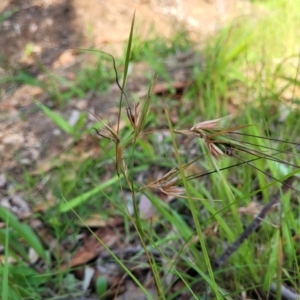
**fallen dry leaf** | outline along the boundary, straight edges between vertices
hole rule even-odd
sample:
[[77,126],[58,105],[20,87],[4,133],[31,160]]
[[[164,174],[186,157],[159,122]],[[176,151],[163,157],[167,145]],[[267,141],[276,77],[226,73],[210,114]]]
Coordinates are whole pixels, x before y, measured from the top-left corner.
[[184,88],[188,87],[190,84],[190,82],[173,82],[170,84],[162,83],[158,83],[154,85],[153,89],[153,93],[158,95],[162,95],[171,91],[171,89],[175,89],[176,90],[176,94],[182,92]]
[[[109,247],[113,246],[118,242],[119,238],[113,229],[108,227],[106,228],[101,228],[97,230],[94,234],[90,236],[85,240],[84,244],[75,254],[72,258],[70,263],[70,267],[74,267],[82,265],[87,263],[98,256],[99,254],[104,248],[98,240],[99,239]],[[62,265],[62,269],[66,269],[66,265]],[[94,237],[97,235],[98,239]]]
[[153,205],[151,201],[146,195],[142,194],[142,195],[139,202],[139,209],[141,216],[147,219],[148,219],[152,218],[155,214],[156,213],[156,209]]
[[122,217],[117,217],[105,218],[100,214],[93,214],[87,219],[83,219],[83,222],[79,221],[77,222],[80,227],[86,227],[86,226],[94,228],[110,226],[111,227],[115,227],[119,226],[123,224],[124,220]]
[[71,49],[66,49],[53,64],[53,66],[56,70],[56,68],[64,67],[68,67],[73,64],[75,63],[77,54],[78,54],[78,51]]
[[239,213],[243,215],[250,215],[254,216],[256,215],[262,210],[263,206],[257,202],[253,201],[251,202],[250,202],[248,206],[244,207],[240,207],[238,210]]
[[30,172],[31,175],[37,175],[44,174],[49,171],[58,167],[67,162],[77,162],[78,164],[88,158],[96,156],[95,155],[95,153],[93,149],[89,150],[91,151],[82,152],[79,156],[78,153],[63,153],[59,155],[59,151],[53,153],[51,157],[44,161],[40,162],[37,168]]

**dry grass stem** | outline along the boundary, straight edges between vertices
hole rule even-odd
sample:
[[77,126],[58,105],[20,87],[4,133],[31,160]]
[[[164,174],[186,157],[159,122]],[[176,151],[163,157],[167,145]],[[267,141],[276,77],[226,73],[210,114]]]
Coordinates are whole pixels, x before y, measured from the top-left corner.
[[[150,183],[138,189],[140,190],[137,191],[140,191],[146,188],[159,189],[167,190],[171,187],[174,186],[180,182],[179,176],[180,172],[180,170],[176,167],[175,167],[168,172],[161,178]],[[182,169],[185,170],[190,166],[196,161],[200,158],[198,158],[182,166]]]
[[91,112],[88,113],[90,113],[96,118],[104,125],[105,129],[102,129],[100,133],[95,127],[94,129],[99,136],[106,138],[114,142],[116,147],[116,166],[117,174],[120,175],[121,164],[122,156],[122,150],[119,136],[117,132],[109,122],[108,120],[106,124],[101,118],[100,118]]

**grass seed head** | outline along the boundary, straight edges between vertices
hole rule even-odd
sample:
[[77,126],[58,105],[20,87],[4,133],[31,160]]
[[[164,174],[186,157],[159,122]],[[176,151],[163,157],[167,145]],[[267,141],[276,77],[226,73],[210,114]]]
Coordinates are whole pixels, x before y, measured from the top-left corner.
[[126,108],[127,116],[131,124],[135,131],[138,127],[140,122],[141,116],[140,118],[141,114],[140,103],[136,103],[138,104],[134,104],[133,111],[132,113],[132,109],[129,107]]
[[211,120],[200,122],[198,123],[191,128],[192,131],[203,130],[220,130],[220,120],[224,118],[220,118],[218,119]]
[[214,143],[210,140],[206,138],[204,141],[205,141],[205,145],[206,145],[208,150],[211,155],[217,159],[220,159],[221,157],[226,155],[217,144]]
[[225,118],[216,119],[200,122],[195,125],[188,130],[175,130],[175,133],[179,133],[185,135],[190,135],[202,138],[209,152],[214,158],[219,159],[223,156],[232,156],[233,151],[233,147],[228,144],[230,146],[225,146],[225,151],[223,150],[224,146],[224,141],[220,142],[220,141],[215,140],[215,136],[225,135],[227,133],[232,129],[225,129],[220,126],[220,121]]

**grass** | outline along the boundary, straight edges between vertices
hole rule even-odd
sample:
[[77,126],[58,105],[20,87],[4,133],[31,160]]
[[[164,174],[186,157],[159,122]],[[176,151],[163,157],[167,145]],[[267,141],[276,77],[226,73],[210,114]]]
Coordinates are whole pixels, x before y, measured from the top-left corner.
[[[286,188],[291,176],[298,176],[299,164],[298,143],[299,113],[297,109],[299,81],[299,50],[292,34],[300,25],[297,16],[296,1],[266,1],[253,4],[269,12],[256,18],[247,18],[241,22],[236,21],[210,40],[205,48],[200,50],[203,65],[193,65],[190,85],[180,100],[174,100],[174,90],[162,99],[152,93],[152,84],[157,80],[173,81],[162,63],[167,56],[196,47],[182,34],[175,36],[172,42],[166,43],[159,39],[145,40],[135,36],[133,22],[123,60],[116,59],[114,68],[110,57],[102,53],[90,52],[100,56],[96,68],[83,69],[74,82],[68,82],[69,89],[61,94],[56,80],[41,83],[20,74],[5,81],[17,84],[24,83],[42,86],[52,93],[53,84],[57,102],[57,111],[42,104],[38,106],[58,127],[74,139],[73,147],[68,149],[69,155],[86,135],[99,136],[98,142],[101,152],[100,157],[63,163],[50,173],[52,178],[47,187],[55,197],[56,205],[37,215],[50,230],[57,242],[49,257],[48,249],[44,250],[39,237],[28,226],[11,215],[0,235],[6,254],[2,274],[1,294],[3,299],[49,299],[77,292],[64,284],[71,272],[61,269],[65,259],[60,254],[59,245],[66,243],[66,236],[76,237],[82,230],[79,224],[111,255],[112,261],[122,269],[123,282],[130,277],[149,299],[176,299],[185,294],[191,299],[241,299],[243,294],[252,299],[282,299],[285,288],[295,294],[300,293],[299,260],[299,184],[297,178],[291,188]],[[78,124],[71,126],[59,111],[71,97],[83,97],[89,90],[102,94],[114,80],[116,70],[120,78],[120,104],[118,108],[119,125],[115,127],[101,118],[95,126],[96,131],[84,126],[88,112],[83,112]],[[116,246],[108,246],[104,236],[100,237],[87,224],[87,218],[95,212],[100,219],[123,217],[123,226],[113,228],[120,245],[125,249],[132,245],[140,245],[140,251],[126,260],[117,254]],[[135,105],[125,87],[130,73],[130,64],[135,61],[146,61],[156,72],[145,98]],[[238,246],[232,247],[254,220],[259,220],[255,217],[272,200],[275,194],[282,205],[262,217],[259,228],[254,228]],[[34,248],[46,264],[40,271],[20,260],[26,259],[28,247]],[[95,288],[103,297],[110,292],[108,276],[98,277]],[[141,217],[141,197],[146,197],[155,213],[149,219]],[[155,294],[145,287],[145,279],[138,269],[150,271]],[[221,125],[211,120],[226,116],[230,107],[239,112],[230,118],[221,119]],[[288,108],[288,116],[282,122],[282,104]],[[9,256],[17,257],[17,263],[8,265]],[[80,248],[75,242],[71,251],[74,256]],[[8,213],[1,208],[1,218],[7,221]],[[177,121],[171,118],[175,111]],[[173,196],[173,201],[167,200],[167,196]],[[25,282],[23,274],[29,274]]]

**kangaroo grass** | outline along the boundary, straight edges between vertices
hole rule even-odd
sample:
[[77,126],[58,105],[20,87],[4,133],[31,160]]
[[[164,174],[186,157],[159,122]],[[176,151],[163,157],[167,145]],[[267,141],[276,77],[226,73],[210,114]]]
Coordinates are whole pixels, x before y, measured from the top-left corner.
[[[249,115],[246,125],[220,126],[224,122],[230,122],[230,117],[218,118],[228,107],[227,99],[234,99],[236,91],[242,91],[238,101],[244,101],[243,93],[246,87],[248,95],[259,90],[261,100],[266,100],[269,94],[278,99],[289,86],[294,85],[293,100],[300,60],[294,79],[283,76],[278,68],[275,72],[280,79],[287,83],[277,94],[274,82],[270,92],[268,80],[255,78],[252,85],[250,78],[241,75],[243,71],[238,64],[242,55],[244,60],[251,45],[252,35],[243,34],[241,39],[230,44],[230,27],[225,30],[216,44],[208,48],[204,66],[193,80],[197,83],[178,103],[176,113],[179,118],[170,120],[171,109],[166,109],[162,125],[156,130],[154,125],[160,120],[155,113],[161,113],[161,103],[151,104],[156,100],[152,93],[155,76],[148,89],[145,98],[134,102],[124,93],[129,73],[129,65],[134,58],[135,42],[133,35],[135,21],[133,17],[124,59],[122,76],[118,76],[117,60],[108,53],[96,50],[81,50],[98,52],[108,56],[101,61],[105,71],[92,74],[84,78],[84,89],[75,90],[76,82],[71,94],[85,96],[88,87],[95,88],[95,84],[88,84],[94,77],[101,90],[108,60],[112,59],[112,67],[108,69],[110,84],[113,77],[120,91],[116,125],[94,115],[99,121],[93,125],[103,151],[100,158],[91,161],[90,170],[82,175],[74,172],[77,182],[70,184],[69,191],[78,184],[71,197],[58,205],[58,212],[65,213],[72,211],[89,232],[97,238],[104,258],[111,257],[115,264],[121,266],[123,274],[118,282],[119,288],[128,279],[134,282],[147,299],[175,299],[184,297],[187,291],[190,299],[203,299],[205,290],[209,298],[222,299],[255,298],[251,292],[259,288],[275,290],[279,300],[284,290],[283,283],[299,292],[299,247],[297,243],[299,232],[297,199],[288,196],[291,190],[299,192],[299,187],[292,185],[300,169],[295,148],[300,146],[295,138],[298,126],[293,125],[290,141],[279,140],[276,132],[275,138],[259,136],[259,129]],[[24,261],[28,261],[25,243],[32,248],[47,262],[49,258],[37,236],[21,223],[2,211],[2,218],[7,224],[6,230],[0,230],[0,239],[7,253]],[[118,245],[113,246],[98,238],[79,211],[91,215],[90,206],[97,207],[97,215],[122,216],[125,224],[115,229],[120,236]],[[67,133],[79,140],[83,132],[43,105],[39,105],[45,114]],[[3,266],[2,299],[10,298],[11,288],[16,283],[6,254]],[[161,53],[151,51],[156,45],[154,39],[147,47],[148,61],[158,64],[150,67],[154,70],[163,70]],[[146,198],[155,212],[149,219],[142,217],[141,198]],[[280,221],[275,230],[267,224],[277,224],[278,216],[275,222],[269,215],[274,206],[281,202]],[[156,291],[154,296],[136,269],[145,268]],[[178,126],[200,115],[198,108],[207,120],[185,129]],[[61,238],[70,228],[65,223],[61,232],[61,225],[45,219]],[[278,117],[279,114],[271,116],[265,112],[257,113],[270,123]],[[122,255],[134,245],[135,251],[133,259]],[[192,138],[194,143],[191,153],[185,150],[186,142]],[[229,264],[233,265],[227,269],[226,280],[221,281],[224,265]],[[109,288],[105,282],[96,286],[102,287],[98,294],[105,293]],[[268,187],[283,185],[269,197]],[[291,150],[295,155],[290,162],[285,159]],[[252,204],[257,205],[253,213],[245,210]],[[245,114],[256,113],[255,105],[253,110],[245,109]],[[287,167],[279,169],[278,163],[294,168],[294,172]],[[158,142],[155,135],[167,131]],[[63,280],[57,285],[63,295]],[[256,298],[267,299],[267,294],[263,293]],[[251,65],[249,74],[255,73],[255,66]],[[162,148],[166,150],[163,157],[159,156]],[[112,175],[110,164],[113,160],[114,165]],[[169,98],[158,98],[168,103]],[[127,118],[121,127],[123,115]],[[289,293],[290,299],[298,295]],[[168,48],[164,40],[161,46]],[[179,52],[176,44],[173,52]],[[67,183],[74,181],[71,175]],[[189,95],[197,96],[199,102]],[[235,94],[229,91],[233,86]],[[176,121],[178,128],[173,131]],[[274,143],[279,143],[277,151]],[[280,68],[287,64],[283,61]],[[213,172],[218,175],[209,177]],[[259,227],[259,234],[254,236]],[[169,77],[162,74],[158,77]],[[289,129],[287,125],[285,135]]]
[[[299,168],[299,166],[274,157],[273,155],[286,152],[300,146],[299,143],[292,142],[276,139],[254,135],[241,133],[235,131],[244,128],[251,126],[249,125],[239,126],[226,129],[220,128],[219,123],[223,118],[201,122],[195,125],[190,130],[174,130],[175,133],[197,137],[203,139],[210,155],[219,160],[222,156],[233,157],[243,161],[241,163],[221,169],[223,170],[240,165],[249,163],[263,158],[269,160]],[[242,136],[246,136],[269,140],[287,144],[295,145],[296,146],[282,151],[277,151],[274,153],[268,154],[253,148],[253,146],[259,147],[257,146],[270,150],[274,150],[273,148],[263,145],[261,146],[253,143],[236,140],[227,134],[238,134]],[[235,155],[235,151],[243,152],[257,157],[250,160],[243,160]],[[200,174],[201,177],[212,173]],[[252,146],[252,147],[245,146],[245,144]],[[269,176],[265,171],[264,174]],[[252,167],[257,168],[252,165]],[[211,172],[217,171],[215,170]]]
[[[123,86],[118,83],[121,93],[121,97],[125,97],[127,103],[126,112],[132,131],[131,135],[126,135],[126,142],[118,127],[116,131],[110,123],[106,123],[96,116],[104,126],[103,130],[94,129],[99,136],[113,141],[116,145],[116,168],[119,180],[124,177],[132,194],[134,216],[130,217],[135,227],[144,250],[160,297],[165,298],[162,282],[159,276],[159,270],[147,247],[147,241],[154,244],[144,231],[139,214],[139,209],[137,203],[136,193],[141,192],[146,189],[158,190],[165,194],[180,198],[186,192],[189,205],[196,228],[209,277],[204,276],[203,271],[198,270],[206,279],[207,283],[215,293],[216,297],[220,299],[224,294],[216,281],[214,272],[223,266],[228,259],[257,228],[271,209],[280,200],[280,192],[274,195],[249,226],[236,238],[236,234],[231,232],[230,227],[219,214],[221,212],[211,207],[205,206],[213,215],[233,242],[220,257],[211,263],[209,256],[205,238],[202,231],[194,203],[195,198],[191,195],[188,181],[218,172],[221,176],[222,171],[242,165],[246,165],[282,184],[284,194],[290,189],[300,192],[291,186],[295,176],[285,180],[280,180],[250,163],[264,159],[299,168],[296,164],[291,163],[275,157],[281,153],[286,153],[300,145],[296,143],[250,134],[245,134],[239,131],[254,125],[244,125],[225,128],[220,126],[220,122],[228,117],[201,122],[186,130],[179,129],[173,130],[167,109],[166,113],[172,138],[177,161],[179,167],[174,167],[162,177],[142,186],[137,185],[134,181],[133,170],[137,168],[134,165],[138,138],[154,132],[143,132],[150,108],[152,85],[150,85],[145,101],[136,103],[130,108]],[[190,136],[202,139],[209,155],[214,162],[215,170],[191,175],[184,174],[187,168],[205,156],[200,156],[190,162],[182,164],[173,133]],[[295,146],[277,152],[271,147],[237,139],[233,137],[235,135],[267,140]],[[61,211],[69,210],[88,199],[89,193],[83,198],[79,197],[60,207]],[[239,163],[230,166],[218,168],[217,162],[224,158],[240,160]],[[232,195],[232,199],[228,206],[234,207],[232,211],[238,219],[236,201],[228,185],[228,190]],[[127,160],[122,157],[125,149],[130,153],[130,160],[127,167]],[[235,153],[255,156],[251,159],[243,159]],[[116,67],[114,63],[114,69],[118,79]],[[259,151],[260,147],[267,151]],[[100,190],[94,189],[95,194]],[[128,62],[124,70],[128,68]],[[120,181],[120,188],[123,189]],[[190,289],[188,283],[185,284]]]
[[[146,99],[140,107],[139,103],[135,104],[133,110],[130,108],[128,101],[126,110],[128,119],[133,129],[133,135],[131,141],[132,148],[131,155],[131,160],[128,168],[127,164],[122,158],[122,150],[131,143],[125,144],[122,149],[120,140],[116,146],[116,164],[118,176],[120,176],[121,165],[121,161],[123,162],[122,167],[123,165],[122,171],[125,178],[131,191],[134,213],[134,217],[130,217],[138,234],[140,241],[144,249],[154,280],[157,289],[158,297],[165,300],[165,295],[163,291],[163,288],[159,273],[153,260],[152,257],[147,248],[146,237],[142,226],[137,203],[135,185],[133,179],[134,161],[137,139],[144,127],[149,110],[151,96],[152,86],[150,84],[146,98]],[[121,89],[121,94],[119,103],[118,124],[116,133],[119,135],[123,95],[125,95],[124,90],[128,72],[131,55],[133,38],[133,33],[135,18],[135,12],[132,19],[130,32],[127,45],[124,67],[123,78]],[[120,181],[120,188],[123,193],[122,186]],[[128,173],[131,172],[131,177]]]
[[[278,151],[270,155],[253,148],[254,146],[259,147],[257,144],[235,140],[227,135],[236,133],[235,130],[238,130],[249,126],[242,126],[226,129],[220,128],[219,123],[221,119],[217,119],[209,121],[201,122],[194,126],[189,130],[176,130],[173,132],[182,134],[194,136],[203,140],[209,155],[218,160],[225,156],[238,159],[242,162],[233,166],[242,165],[248,165],[266,176],[271,178],[276,181],[281,183],[283,187],[282,190],[284,194],[289,190],[293,190],[298,193],[300,192],[291,185],[295,180],[295,176],[292,176],[283,181],[278,179],[250,163],[251,161],[255,161],[263,158],[265,159],[299,168],[299,166],[291,163],[286,162],[273,156],[282,153],[286,153],[287,149],[283,151]],[[229,247],[225,250],[223,254],[212,263],[212,268],[214,272],[223,266],[231,255],[240,248],[243,243],[259,226],[264,220],[266,216],[276,203],[278,203],[282,195],[280,191],[271,197],[269,201],[255,218]],[[188,180],[201,177],[212,173],[231,168],[232,166],[219,169],[201,174],[193,175],[188,178]],[[256,157],[250,160],[245,160],[236,155],[235,152],[240,152],[255,156]],[[298,143],[283,141],[271,138],[265,138],[268,140],[294,145],[296,145],[287,150],[293,149],[299,145]],[[247,134],[244,136],[249,136],[262,139],[263,137]],[[274,148],[262,146],[264,148],[270,150]],[[278,278],[281,278],[281,271],[280,273]],[[278,296],[281,293],[277,292]],[[237,133],[238,134],[243,135],[242,133]],[[296,173],[300,171],[297,169]],[[178,185],[179,181],[176,182]]]

